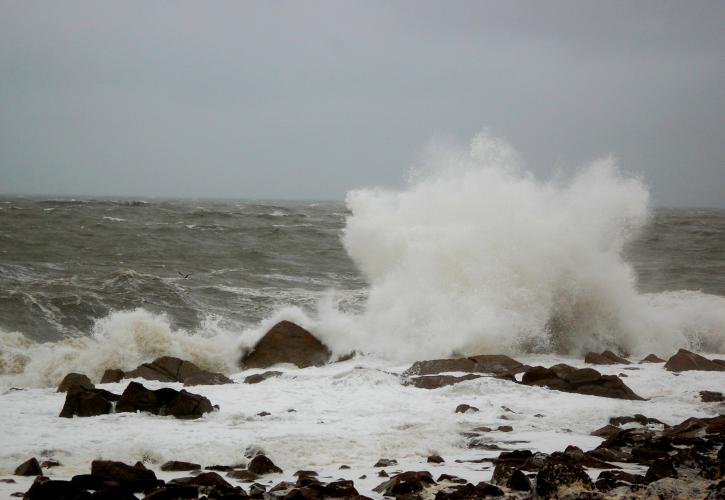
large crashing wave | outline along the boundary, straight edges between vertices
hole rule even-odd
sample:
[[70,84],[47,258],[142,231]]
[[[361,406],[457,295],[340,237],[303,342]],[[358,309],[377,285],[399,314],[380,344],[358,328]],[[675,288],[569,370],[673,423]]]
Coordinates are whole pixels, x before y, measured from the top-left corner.
[[[438,150],[424,169],[416,170],[408,187],[401,191],[359,190],[348,193],[347,202],[350,211],[343,239],[346,250],[370,283],[369,296],[364,314],[355,318],[343,317],[330,308],[323,309],[319,326],[331,344],[376,352],[400,359],[418,359],[455,353],[532,352],[572,353],[610,348],[634,354],[649,352],[669,354],[679,346],[722,353],[725,343],[725,299],[695,292],[677,292],[647,295],[638,293],[634,269],[623,259],[622,252],[649,220],[648,192],[642,180],[622,175],[612,159],[599,160],[583,168],[571,178],[542,182],[522,168],[517,154],[505,141],[482,134],[475,137],[467,151]],[[347,339],[339,339],[340,330],[348,332]]]

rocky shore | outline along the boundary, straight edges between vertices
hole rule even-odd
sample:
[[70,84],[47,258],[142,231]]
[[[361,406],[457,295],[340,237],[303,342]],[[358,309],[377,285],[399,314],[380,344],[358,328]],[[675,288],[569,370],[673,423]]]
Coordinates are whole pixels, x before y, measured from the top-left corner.
[[[320,464],[315,450],[309,449],[310,461],[295,472],[282,468],[283,454],[269,454],[264,440],[245,447],[238,463],[204,463],[215,454],[197,447],[199,459],[145,460],[127,463],[105,459],[90,460],[85,470],[69,475],[60,459],[41,456],[29,457],[7,476],[0,475],[2,490],[30,500],[61,499],[267,499],[378,498],[465,499],[488,498],[531,499],[725,498],[725,405],[722,392],[725,361],[681,350],[666,360],[652,354],[637,362],[618,352],[587,353],[579,367],[559,362],[547,366],[530,365],[501,354],[419,361],[400,371],[361,368],[352,355],[337,359],[313,334],[293,323],[284,321],[274,326],[240,361],[240,375],[230,377],[204,370],[189,361],[165,356],[126,371],[110,366],[97,386],[85,374],[67,374],[57,389],[65,398],[55,413],[67,432],[82,432],[84,422],[115,419],[145,415],[144,419],[181,420],[183,432],[194,433],[194,426],[217,418],[229,410],[220,397],[225,386],[251,388],[264,395],[264,386],[319,375],[328,367],[341,366],[332,377],[330,409],[292,421],[296,408],[266,410],[222,421],[231,429],[246,423],[280,425],[279,441],[285,439],[284,431],[302,436],[312,423],[323,428],[328,418],[341,428],[335,439],[318,441],[316,446],[351,448],[344,456],[354,460],[364,429],[344,426],[353,416],[334,410],[334,397],[345,407],[339,387],[352,392],[368,386],[372,392],[345,396],[360,406],[353,411],[375,416],[368,419],[379,426],[387,413],[400,412],[401,405],[412,422],[388,423],[396,433],[416,433],[426,420],[444,423],[438,433],[429,432],[430,450],[415,463],[401,446],[381,446],[390,453],[403,452],[405,457],[388,455],[366,464]],[[651,415],[666,406],[668,384],[690,373],[711,373],[712,382],[698,377],[703,390],[697,392],[701,413],[666,422]],[[446,402],[461,398],[444,416],[406,407],[410,391],[417,401]],[[638,409],[638,413],[601,415],[605,425],[583,431],[582,427],[600,402],[608,409]],[[642,371],[652,375],[657,394],[639,394],[638,384],[630,385]],[[380,407],[375,400],[375,384],[388,386],[393,396]],[[568,422],[579,427],[578,434],[566,428],[539,428],[535,422]],[[444,457],[433,446],[454,441]],[[495,394],[480,394],[482,387],[495,388]],[[535,441],[545,437],[546,451]],[[567,433],[580,437],[566,443]],[[209,447],[220,446],[210,435]],[[457,430],[446,438],[444,428]],[[224,435],[221,421],[215,430]],[[527,414],[531,407],[542,413]],[[11,434],[2,443],[13,443]],[[307,449],[295,450],[302,457]],[[348,430],[349,444],[343,441]]]

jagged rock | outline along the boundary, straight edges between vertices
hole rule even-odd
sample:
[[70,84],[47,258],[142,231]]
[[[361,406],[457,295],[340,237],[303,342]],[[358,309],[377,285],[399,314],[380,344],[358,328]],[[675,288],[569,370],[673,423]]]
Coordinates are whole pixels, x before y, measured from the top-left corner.
[[547,464],[537,473],[536,480],[536,493],[544,499],[558,497],[559,489],[563,487],[570,491],[575,489],[582,491],[589,491],[593,489],[593,484],[589,476],[581,466],[565,464]]
[[135,369],[124,374],[124,378],[143,378],[149,380],[154,380],[164,382],[182,382],[185,386],[204,385],[216,385],[233,383],[234,382],[223,374],[211,372],[200,368],[192,362],[169,356],[163,356],[150,363],[144,363]]
[[466,482],[463,483],[445,487],[437,492],[433,500],[472,500],[481,498],[484,496],[473,484]]
[[177,478],[169,481],[168,485],[181,485],[201,487],[210,487],[219,488],[223,490],[232,489],[232,485],[225,480],[220,475],[215,472],[205,472],[191,477]]
[[620,432],[622,430],[618,427],[610,424],[608,424],[590,433],[590,435],[604,438],[608,438]]
[[585,363],[592,364],[602,365],[621,364],[631,364],[631,362],[625,358],[621,357],[609,350],[606,350],[601,353],[589,352],[585,355]]
[[562,452],[554,452],[544,460],[544,464],[565,464],[578,465],[583,467],[603,469],[619,469],[619,466],[614,465],[601,460],[587,452],[583,452],[580,448],[570,445]]
[[611,425],[620,426],[630,423],[637,423],[643,426],[650,425],[661,425],[665,427],[669,427],[668,425],[658,419],[652,418],[647,417],[641,414],[636,414],[632,416],[624,416],[614,417],[610,418],[609,422]]
[[213,411],[213,407],[208,399],[200,395],[194,394],[183,390],[179,391],[169,388],[164,388],[156,390],[149,390],[141,384],[136,382],[131,382],[121,396],[116,406],[116,412],[134,412],[141,411],[148,412],[158,415],[169,415],[183,419],[193,419],[201,417],[205,413]]
[[388,480],[375,487],[375,488],[372,490],[385,496],[392,496],[396,497],[409,494],[416,493],[427,487],[436,484],[429,471],[407,471],[393,476]]
[[272,473],[282,473],[283,471],[272,462],[269,458],[264,455],[256,455],[249,463],[247,467],[248,470],[256,474],[261,475]]
[[73,416],[86,417],[94,416],[111,413],[112,407],[112,402],[117,401],[119,396],[102,389],[88,388],[78,385],[70,387],[66,394],[66,398],[62,409],[59,416],[65,418],[72,418]]
[[665,363],[665,360],[653,354],[650,354],[644,358],[639,362],[640,364],[645,363]]
[[243,382],[249,384],[254,384],[262,382],[270,378],[278,377],[282,375],[282,372],[276,371],[267,371],[262,373],[258,374],[251,375],[246,377]]
[[504,425],[501,426],[500,426],[496,429],[500,432],[510,432],[514,431],[512,426]]
[[700,355],[681,348],[677,353],[670,358],[665,364],[665,368],[670,371],[677,372],[692,370],[707,371],[725,371],[725,362],[720,362],[708,359]]
[[605,470],[600,473],[595,483],[596,489],[603,491],[608,491],[625,483],[630,484],[645,484],[644,476],[625,472],[620,470]]
[[42,475],[42,470],[40,465],[38,461],[34,456],[18,466],[14,471],[14,475],[23,476],[37,476]]
[[725,401],[721,392],[711,391],[700,391],[701,402],[721,402]]
[[63,378],[58,387],[57,392],[66,392],[73,387],[77,386],[86,389],[93,389],[95,386],[87,376],[83,374],[75,373],[69,373]]
[[118,383],[123,379],[125,374],[123,370],[117,369],[106,369],[103,374],[101,380],[100,384],[111,383]]
[[106,482],[115,482],[132,492],[139,492],[160,485],[153,471],[149,470],[139,464],[132,466],[126,464],[122,462],[99,460],[94,460],[91,465],[91,473],[90,475],[97,484],[102,484]]
[[168,461],[160,466],[161,471],[186,471],[197,470],[201,469],[201,465],[194,463],[179,461]]
[[444,463],[445,461],[441,456],[437,455],[432,455],[428,457],[427,458],[427,463],[433,463],[437,464]]
[[612,375],[603,375],[591,368],[578,369],[564,364],[558,364],[548,369],[540,366],[527,369],[524,373],[521,383],[526,385],[541,386],[560,391],[605,397],[632,400],[644,400],[637,395],[617,377]]
[[492,484],[483,481],[476,484],[476,489],[485,497],[492,496],[494,497],[503,496],[503,491],[498,487]]
[[279,363],[291,363],[300,368],[323,365],[328,362],[331,354],[328,348],[307,330],[289,321],[281,321],[269,330],[257,343],[252,350],[241,359],[240,364],[244,369],[253,368],[266,368]]
[[411,385],[418,388],[429,389],[436,389],[450,385],[466,381],[480,378],[480,375],[472,374],[468,374],[463,376],[441,375],[430,375],[406,378],[404,382],[405,385]]
[[509,477],[505,485],[510,489],[516,491],[531,491],[532,487],[531,482],[524,472],[519,469],[515,469]]
[[652,464],[645,474],[645,482],[648,483],[669,477],[672,478],[677,478],[678,474],[669,458],[657,458]]
[[75,485],[71,481],[57,480],[49,480],[45,481],[35,481],[23,497],[24,500],[38,500],[83,499],[84,490]]
[[479,409],[473,406],[466,404],[461,404],[456,407],[455,412],[456,413],[478,412],[480,410]]
[[720,434],[725,433],[725,415],[708,418],[697,418],[693,417],[688,419],[677,425],[665,430],[663,436],[673,439],[678,438],[691,438],[700,436],[704,434]]
[[373,467],[377,468],[380,467],[388,467],[393,466],[398,464],[397,460],[393,459],[381,458],[375,463]]
[[232,470],[227,473],[226,476],[244,482],[251,482],[257,480],[260,476],[248,470]]
[[480,355],[464,358],[443,359],[420,361],[416,362],[407,370],[402,375],[409,376],[432,375],[447,372],[485,373],[502,374],[512,373],[524,366],[519,362],[505,355]]

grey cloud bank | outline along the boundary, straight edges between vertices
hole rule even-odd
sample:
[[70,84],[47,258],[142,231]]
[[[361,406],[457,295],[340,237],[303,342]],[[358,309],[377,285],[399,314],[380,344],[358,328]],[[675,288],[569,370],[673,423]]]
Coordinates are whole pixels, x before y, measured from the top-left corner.
[[608,154],[618,157],[623,168],[647,178],[656,205],[725,207],[725,4],[721,2],[124,2],[38,2],[2,0],[0,10],[0,193],[319,199],[342,198],[347,190],[366,185],[397,186],[431,137],[448,136],[464,141],[484,127],[506,137],[521,153],[529,169],[543,177]]

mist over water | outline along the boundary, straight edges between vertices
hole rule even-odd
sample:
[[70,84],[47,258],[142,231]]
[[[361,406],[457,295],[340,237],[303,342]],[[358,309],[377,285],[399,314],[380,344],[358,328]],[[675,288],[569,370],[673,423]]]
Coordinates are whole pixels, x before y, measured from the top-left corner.
[[354,350],[401,362],[455,354],[549,352],[574,354],[607,348],[635,355],[653,352],[667,356],[680,346],[710,352],[725,352],[725,213],[705,210],[650,210],[648,190],[641,179],[623,174],[611,158],[582,166],[573,176],[541,181],[528,172],[514,149],[503,140],[480,134],[466,147],[433,147],[402,190],[361,189],[349,193],[345,205],[334,203],[5,199],[0,206],[0,314],[0,369],[6,384],[51,385],[72,369],[98,378],[106,367],[129,369],[163,354],[184,357],[212,370],[234,371],[239,354],[277,320],[289,319],[309,327],[338,354]]

